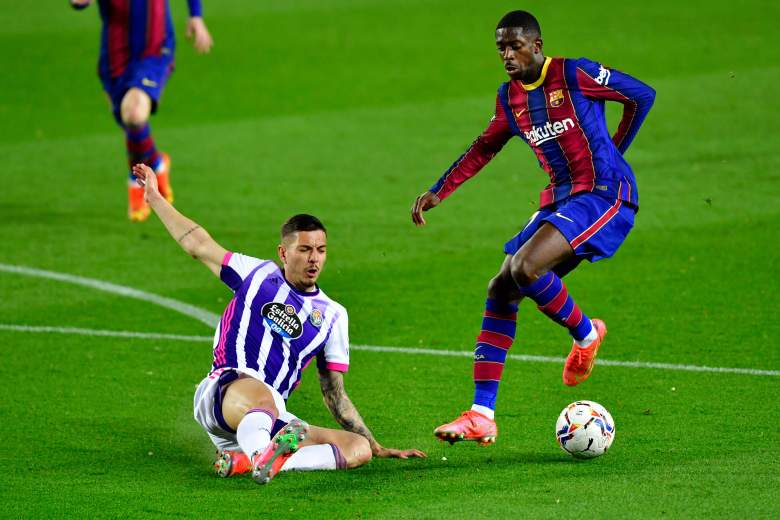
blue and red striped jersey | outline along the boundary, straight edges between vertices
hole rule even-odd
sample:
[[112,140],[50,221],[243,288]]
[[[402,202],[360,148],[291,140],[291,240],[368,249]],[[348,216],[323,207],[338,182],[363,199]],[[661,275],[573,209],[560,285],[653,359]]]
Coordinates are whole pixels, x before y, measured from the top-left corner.
[[[623,155],[636,135],[655,99],[655,91],[648,85],[624,73],[584,58],[572,59],[556,57],[546,59],[539,79],[531,85],[515,80],[502,84],[498,92],[495,113],[487,128],[444,174],[430,190],[443,200],[464,182],[478,173],[503,147],[512,136],[518,136],[531,147],[550,181],[540,195],[541,208],[580,192],[595,192],[612,199],[619,199],[638,207],[638,195],[634,173]],[[623,116],[614,135],[610,136],[606,121],[604,104],[606,100],[621,102],[624,106]]]
[[[122,75],[130,62],[149,57],[173,54],[175,46],[174,29],[167,0],[98,0],[100,15],[103,22],[101,37],[101,48],[98,68],[100,76],[114,78]],[[190,16],[201,16],[202,9],[200,0],[188,0]]]

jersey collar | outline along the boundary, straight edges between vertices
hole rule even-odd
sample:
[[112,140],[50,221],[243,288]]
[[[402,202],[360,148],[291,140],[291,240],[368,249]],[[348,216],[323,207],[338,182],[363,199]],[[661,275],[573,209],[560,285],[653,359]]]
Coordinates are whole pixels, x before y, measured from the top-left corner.
[[287,281],[286,275],[284,269],[280,269],[282,273],[284,281],[293,292],[301,296],[307,297],[311,297],[316,296],[321,292],[319,286],[315,283],[315,290],[308,292],[298,290],[295,286],[292,285],[288,279]]
[[552,59],[551,57],[547,57],[544,62],[540,76],[537,80],[529,84],[521,83],[526,91],[530,91],[535,89],[541,85],[544,81],[546,77],[547,71]]

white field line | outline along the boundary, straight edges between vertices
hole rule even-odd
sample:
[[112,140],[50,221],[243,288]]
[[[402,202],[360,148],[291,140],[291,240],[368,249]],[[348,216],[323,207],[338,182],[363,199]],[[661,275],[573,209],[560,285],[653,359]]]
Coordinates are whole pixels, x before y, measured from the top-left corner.
[[[194,336],[186,335],[86,329],[82,328],[38,326],[32,326],[8,324],[0,324],[0,330],[39,333],[55,333],[110,337],[198,342],[212,342],[214,338],[207,336]],[[780,371],[772,370],[741,368],[715,367],[646,362],[619,361],[600,359],[596,362],[601,366],[610,366],[634,368],[673,370],[695,372],[724,373],[747,375],[780,377]],[[352,345],[351,350],[378,352],[458,357],[470,357],[474,354],[469,351],[461,351],[362,345]],[[527,362],[562,364],[566,358],[542,356],[509,354],[510,359]]]
[[87,287],[110,293],[137,299],[155,304],[175,311],[197,320],[213,328],[219,323],[219,316],[213,313],[186,303],[136,289],[96,279],[20,266],[0,263],[0,271],[16,274],[53,280]]

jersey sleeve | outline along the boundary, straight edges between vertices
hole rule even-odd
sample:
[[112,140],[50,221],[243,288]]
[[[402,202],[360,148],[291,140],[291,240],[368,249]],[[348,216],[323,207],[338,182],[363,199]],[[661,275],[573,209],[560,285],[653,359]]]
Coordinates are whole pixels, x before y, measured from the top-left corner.
[[188,0],[188,6],[189,12],[191,17],[202,17],[202,5],[200,0]]
[[627,74],[581,57],[577,62],[577,68],[576,75],[579,88],[586,97],[621,102],[624,106],[623,115],[617,130],[611,139],[621,153],[625,153],[638,131],[654,102],[656,90],[641,81]]
[[331,370],[344,373],[348,371],[349,365],[349,350],[348,317],[346,311],[342,308],[340,310],[324,348],[317,356],[317,366],[320,371]]
[[229,252],[224,255],[220,272],[220,279],[235,292],[239,289],[246,278],[252,271],[267,261],[237,253]]
[[481,170],[503,147],[513,134],[509,125],[499,97],[497,95],[495,113],[486,129],[470,146],[449,168],[429,190],[443,200],[453,192],[462,184]]

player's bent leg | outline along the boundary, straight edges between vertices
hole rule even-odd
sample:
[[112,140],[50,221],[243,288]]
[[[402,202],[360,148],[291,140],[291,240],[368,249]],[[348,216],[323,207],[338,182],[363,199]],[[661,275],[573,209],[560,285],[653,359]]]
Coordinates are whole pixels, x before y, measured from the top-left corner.
[[254,409],[261,409],[269,411],[274,417],[278,417],[280,412],[278,400],[272,393],[271,389],[263,382],[248,376],[243,375],[235,381],[229,384],[226,388],[222,402],[222,411],[224,419],[229,426],[236,430],[247,413]]
[[294,419],[277,434],[263,452],[253,459],[253,478],[260,484],[266,484],[281,471],[304,471],[350,469],[363,465],[371,460],[372,454],[368,440],[361,436],[347,431],[310,426],[298,419]]
[[[224,392],[221,409],[225,424],[236,432],[236,440],[242,451],[252,460],[270,445],[271,437],[271,432],[279,414],[285,411],[283,399],[263,382],[248,376],[243,375],[228,385]],[[232,469],[226,465],[234,463],[235,457],[231,454],[227,454],[231,459],[219,461],[214,464],[224,468],[223,472],[231,473]]]
[[533,283],[556,266],[565,262],[574,256],[574,252],[566,238],[554,225],[544,222],[532,236],[512,257],[510,263],[510,272],[515,284],[519,287],[522,294],[527,295],[523,288]]
[[[325,448],[321,448],[321,459],[327,463],[328,467],[323,469],[352,469],[368,463],[372,458],[372,453],[370,445],[367,439],[361,435],[342,430],[338,430],[314,426],[310,426],[310,434],[302,445],[305,448],[319,446],[330,448],[330,455]],[[301,460],[292,460],[282,470],[306,469],[306,461],[296,455]]]
[[536,232],[518,251],[511,260],[511,273],[522,294],[533,300],[546,315],[569,330],[570,335],[574,338],[574,344],[565,365],[563,376],[564,383],[571,386],[583,381],[590,375],[598,349],[606,332],[603,322],[598,321],[598,328],[580,309],[568,292],[564,283],[552,270],[556,266],[569,262],[574,258],[574,251],[566,238],[556,227],[549,223],[545,223]]

